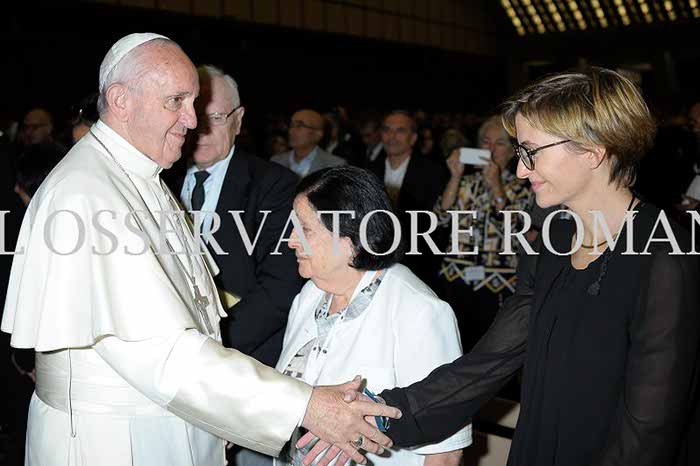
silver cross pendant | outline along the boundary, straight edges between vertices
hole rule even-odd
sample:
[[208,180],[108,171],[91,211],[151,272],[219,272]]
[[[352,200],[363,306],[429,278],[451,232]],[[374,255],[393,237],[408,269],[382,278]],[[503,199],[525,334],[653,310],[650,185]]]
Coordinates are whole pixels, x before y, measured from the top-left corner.
[[213,335],[214,331],[206,309],[209,304],[209,299],[205,296],[200,293],[198,286],[195,284],[193,285],[194,293],[194,304],[195,308],[199,313],[209,335]]

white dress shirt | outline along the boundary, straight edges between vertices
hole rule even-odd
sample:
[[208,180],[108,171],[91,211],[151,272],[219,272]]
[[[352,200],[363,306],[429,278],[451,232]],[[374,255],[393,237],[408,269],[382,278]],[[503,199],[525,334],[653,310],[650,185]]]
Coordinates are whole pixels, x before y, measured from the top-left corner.
[[368,151],[368,157],[371,162],[375,161],[383,149],[383,143],[379,142],[370,149]]
[[395,169],[391,167],[388,157],[385,161],[385,170],[384,183],[388,194],[394,206],[396,207],[398,203],[398,199],[410,160],[410,156]]
[[317,155],[319,150],[317,145],[301,162],[297,162],[295,156],[295,150],[290,151],[289,156],[289,168],[301,178],[303,178],[308,175],[312,164]]
[[[201,233],[205,235],[211,232],[213,221],[213,214],[216,210],[225,177],[235,149],[235,145],[231,147],[227,156],[210,167],[206,169],[210,175],[204,182],[205,198],[204,203],[201,209],[204,215],[201,227]],[[189,212],[192,210],[191,197],[196,184],[195,173],[200,170],[194,163],[187,171],[180,195],[181,200],[185,208]]]

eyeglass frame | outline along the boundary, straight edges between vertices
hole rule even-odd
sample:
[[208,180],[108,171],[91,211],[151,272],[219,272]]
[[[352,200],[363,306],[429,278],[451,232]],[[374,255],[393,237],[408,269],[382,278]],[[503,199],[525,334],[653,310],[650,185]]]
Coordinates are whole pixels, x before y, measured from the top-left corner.
[[[571,142],[572,141],[568,139],[553,143],[534,148],[535,149],[529,149],[522,145],[515,139],[512,143],[515,153],[518,157],[523,163],[525,167],[529,170],[534,170],[535,164],[534,156],[539,152],[545,149],[566,143]],[[525,155],[520,151],[522,150]]]
[[[201,117],[205,117],[211,126],[223,126],[227,121],[230,116],[237,110],[242,107],[240,105],[232,110],[232,111],[227,114],[220,112],[216,112],[208,114],[197,115],[198,120],[203,118]],[[211,117],[223,117],[220,123],[213,123]]]

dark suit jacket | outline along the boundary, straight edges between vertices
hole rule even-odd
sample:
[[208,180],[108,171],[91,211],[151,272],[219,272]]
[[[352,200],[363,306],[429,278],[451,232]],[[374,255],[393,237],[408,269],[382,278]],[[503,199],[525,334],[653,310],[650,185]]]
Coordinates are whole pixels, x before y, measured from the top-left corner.
[[[280,255],[271,255],[282,234],[292,207],[297,178],[290,170],[241,151],[235,151],[227,170],[216,210],[221,220],[221,227],[212,235],[226,255],[218,255],[209,248],[221,272],[215,279],[220,288],[242,298],[240,302],[228,310],[229,317],[222,321],[221,326],[225,345],[239,350],[270,366],[275,366],[280,353],[289,310],[293,299],[301,288],[303,281],[299,275],[295,254],[283,242],[279,248]],[[243,211],[241,218],[250,241],[254,240],[263,219],[262,210],[272,211],[265,220],[260,235],[251,255],[247,252],[230,211]],[[181,193],[182,177],[177,185],[177,193]]]
[[[442,193],[449,178],[449,172],[445,164],[439,164],[414,153],[410,159],[399,195],[397,212],[401,225],[403,242],[408,252],[410,245],[410,217],[407,211],[416,210],[432,211],[438,198]],[[403,263],[432,288],[435,288],[439,260],[433,255],[423,240],[419,237],[418,246],[419,256],[406,255]],[[375,160],[369,164],[369,170],[376,174],[380,180],[384,181],[386,155],[383,151]],[[418,232],[428,231],[430,224],[427,214],[418,214],[417,221]],[[437,229],[435,234],[431,235],[438,247],[444,250],[445,237]]]

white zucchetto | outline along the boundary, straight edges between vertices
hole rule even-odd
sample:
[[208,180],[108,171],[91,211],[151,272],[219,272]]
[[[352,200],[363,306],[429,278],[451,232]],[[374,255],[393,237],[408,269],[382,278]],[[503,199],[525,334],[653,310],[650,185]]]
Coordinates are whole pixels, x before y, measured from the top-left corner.
[[153,33],[132,33],[118,40],[109,50],[101,63],[99,75],[99,91],[103,93],[107,78],[110,73],[125,56],[131,51],[137,47],[145,43],[155,39],[162,39],[171,40],[165,36]]

